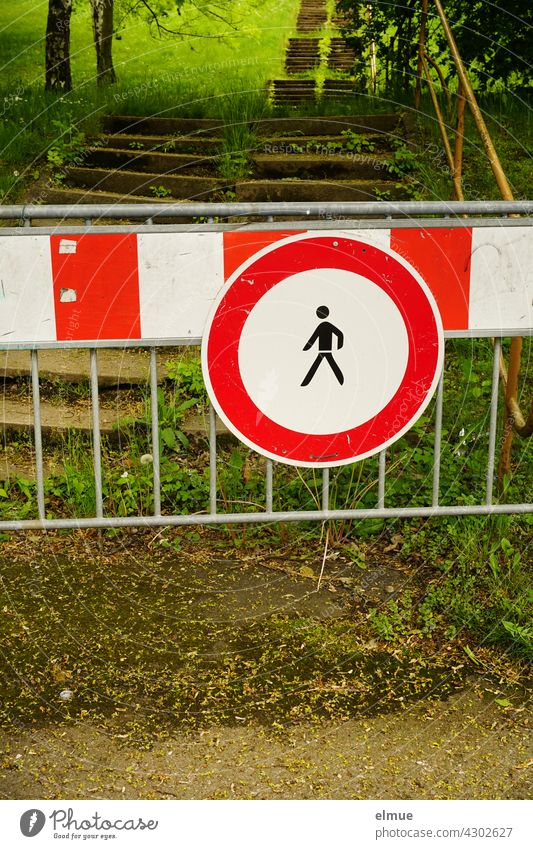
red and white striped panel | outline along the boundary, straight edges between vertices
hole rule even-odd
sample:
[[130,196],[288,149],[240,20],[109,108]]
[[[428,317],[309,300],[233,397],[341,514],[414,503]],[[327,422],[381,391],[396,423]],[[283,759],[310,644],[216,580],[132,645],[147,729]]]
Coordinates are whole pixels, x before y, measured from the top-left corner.
[[[200,338],[215,296],[227,278],[256,252],[302,230],[211,233],[166,233],[0,236],[0,344],[48,341],[161,340]],[[431,289],[439,306],[445,331],[530,331],[533,327],[533,228],[518,226],[472,228],[407,228],[343,230],[343,234],[395,251],[418,271]]]

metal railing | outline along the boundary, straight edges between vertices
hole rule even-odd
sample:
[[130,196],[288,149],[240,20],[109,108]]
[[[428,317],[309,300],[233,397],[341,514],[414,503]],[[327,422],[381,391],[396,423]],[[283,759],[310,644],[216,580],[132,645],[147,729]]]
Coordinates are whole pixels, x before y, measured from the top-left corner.
[[[0,350],[23,348],[31,350],[31,377],[33,406],[37,504],[37,516],[32,519],[0,520],[0,530],[83,528],[120,528],[139,526],[216,525],[241,523],[381,519],[447,516],[514,514],[533,512],[532,502],[494,503],[494,482],[498,415],[499,371],[502,337],[494,340],[484,491],[484,498],[477,504],[441,503],[441,470],[445,377],[443,373],[437,389],[434,412],[431,484],[426,505],[387,506],[388,450],[379,453],[376,501],[373,507],[338,508],[331,503],[331,469],[323,469],[320,502],[314,510],[274,510],[275,462],[264,459],[264,509],[247,512],[220,511],[217,481],[217,457],[218,445],[215,410],[209,406],[208,444],[209,492],[205,512],[189,514],[162,513],[160,443],[158,409],[157,347],[183,345],[184,339],[148,340],[116,343],[123,347],[148,347],[150,352],[149,386],[151,403],[150,434],[153,475],[153,509],[151,515],[119,516],[105,515],[102,475],[102,442],[100,430],[98,371],[98,348],[113,347],[112,343],[93,340],[60,342],[0,343]],[[533,219],[525,217],[533,213],[533,201],[476,202],[388,202],[321,204],[258,204],[80,205],[71,207],[19,206],[0,207],[0,219],[18,222],[16,227],[2,227],[0,234],[16,238],[31,233],[83,232],[160,232],[238,229],[242,231],[281,227],[274,219],[281,218],[286,228],[288,216],[300,216],[299,220],[290,220],[291,228],[370,230],[391,225],[412,227],[417,222],[433,227],[470,227],[476,222],[486,225],[532,226]],[[40,395],[39,348],[85,348],[89,350],[93,467],[96,507],[94,516],[50,518],[46,514],[46,505]],[[32,227],[32,220],[85,221],[83,225]],[[199,224],[157,224],[157,219],[190,219],[196,216],[208,217],[208,222]],[[144,224],[94,225],[94,219],[140,219]],[[445,333],[446,338],[463,337],[471,339],[488,334],[466,331]],[[235,220],[253,216],[254,224]],[[199,344],[200,339],[187,339],[187,344]],[[267,218],[264,225],[257,218]]]
[[[338,224],[343,221],[348,222],[350,227],[359,226],[363,227],[372,226],[368,221],[375,219],[378,226],[389,226],[388,219],[407,222],[407,226],[414,226],[418,220],[433,217],[445,218],[447,227],[455,218],[457,227],[464,223],[458,218],[465,215],[477,217],[488,216],[533,215],[533,200],[471,201],[454,201],[289,202],[239,203],[134,203],[104,204],[48,205],[29,204],[0,206],[0,220],[11,220],[16,227],[32,227],[32,221],[51,220],[55,223],[39,232],[61,232],[58,222],[74,220],[85,222],[81,227],[93,227],[96,220],[143,220],[149,228],[160,219],[187,219],[204,218],[203,222],[191,226],[204,229],[216,219],[225,219],[227,228],[242,228],[242,218],[264,219],[268,224],[279,218],[287,227],[287,217],[296,217],[290,222],[295,228],[298,224],[306,226],[312,221],[314,230],[320,226],[329,227],[332,220]],[[259,221],[254,221],[252,229],[264,229]],[[224,229],[224,221],[217,221],[217,229]],[[439,221],[431,221],[432,226],[439,226]],[[1,229],[0,234],[9,233],[8,229]],[[77,232],[69,224],[69,232]],[[125,229],[131,231],[131,226],[126,225]],[[470,219],[469,226],[476,222]],[[123,231],[115,227],[115,232]]]

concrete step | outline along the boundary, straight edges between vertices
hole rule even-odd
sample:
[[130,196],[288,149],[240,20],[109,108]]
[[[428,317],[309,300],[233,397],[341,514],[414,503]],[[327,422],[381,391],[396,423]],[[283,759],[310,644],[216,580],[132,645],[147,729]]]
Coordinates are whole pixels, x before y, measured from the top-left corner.
[[149,135],[155,134],[166,135],[213,135],[215,131],[219,130],[225,126],[222,119],[172,118],[162,117],[116,115],[102,117],[102,127],[105,133],[111,134],[118,133]]
[[182,172],[192,168],[211,173],[215,172],[218,159],[216,155],[203,156],[191,153],[174,153],[131,151],[118,148],[100,147],[91,151],[86,157],[84,161],[85,166],[112,169],[123,169],[161,174],[172,174]]
[[110,171],[105,169],[73,167],[67,169],[67,180],[71,186],[95,189],[104,192],[109,191],[120,194],[124,197],[131,195],[140,195],[146,198],[153,198],[158,196],[151,188],[168,191],[169,195],[165,196],[168,203],[168,198],[188,200],[199,199],[206,200],[216,192],[224,189],[228,186],[224,181],[208,177],[164,175],[153,173],[130,171]]
[[400,116],[392,113],[387,114],[367,115],[342,115],[320,116],[311,118],[295,117],[266,118],[258,123],[258,130],[261,136],[290,135],[303,137],[328,136],[338,136],[344,130],[366,135],[373,134],[386,134],[403,135],[404,129],[403,122]]
[[[99,386],[103,388],[113,388],[119,386],[147,385],[149,381],[149,351],[134,349],[99,349],[97,357],[98,364]],[[42,349],[38,355],[40,381],[56,382],[60,380],[69,383],[79,383],[90,380],[89,351],[82,349]],[[11,350],[0,352],[0,380],[29,378],[31,374],[30,351]],[[158,374],[158,382],[162,383],[167,377],[167,369],[165,363],[172,357],[172,350],[157,352]]]
[[372,180],[361,181],[289,180],[242,181],[236,184],[237,201],[248,202],[274,202],[297,201],[308,202],[312,201],[321,202],[365,201],[376,200],[380,193],[385,193],[389,199],[408,199],[407,194],[404,190],[389,182]]
[[[19,452],[15,455],[16,459],[13,459],[13,455],[10,451],[8,456],[0,457],[0,481],[5,482],[18,478],[33,481],[36,479],[36,470],[34,457],[21,458]],[[43,473],[45,479],[55,476],[60,475],[64,473],[64,466],[58,461],[43,462]]]
[[323,86],[322,97],[325,98],[329,97],[333,99],[339,97],[354,97],[357,93],[357,84],[351,80],[342,80],[326,79]]
[[104,135],[95,141],[103,147],[124,150],[129,150],[132,154],[136,153],[156,151],[164,153],[194,153],[201,155],[217,154],[222,148],[223,142],[222,137],[209,137],[201,135],[181,136],[155,135],[130,135],[125,133],[113,135]]
[[288,42],[288,50],[301,47],[313,47],[317,50],[320,42],[320,38],[290,38]]
[[[63,436],[72,431],[87,435],[92,434],[92,412],[88,401],[80,402],[78,406],[63,404],[58,405],[42,401],[41,406],[41,430],[44,438]],[[122,405],[118,402],[112,408],[100,406],[100,430],[103,437],[117,437],[119,433],[123,433],[134,424],[140,427],[147,427],[143,401],[132,410],[132,404]],[[4,397],[0,402],[0,419],[4,433],[31,433],[34,428],[33,407],[30,399],[9,399]],[[209,436],[208,414],[190,413],[180,425],[180,429],[189,437],[200,438]],[[217,435],[228,436],[229,432],[223,423],[217,417]]]
[[[256,150],[258,154],[301,154],[330,155],[329,150],[341,150],[345,148],[346,140],[340,133],[333,135],[317,135],[311,136],[293,135],[273,136],[262,140]],[[380,152],[391,150],[394,137],[386,134],[368,133],[362,134],[366,140],[374,145],[373,156]],[[366,152],[362,151],[361,156],[366,156]],[[335,144],[335,148],[330,147]]]
[[[92,433],[92,414],[89,402],[84,402],[78,406],[62,404],[53,404],[42,400],[41,405],[41,424],[43,436],[63,435],[73,430],[86,434]],[[17,400],[4,397],[0,402],[0,419],[3,432],[31,432],[34,428],[33,409],[30,399]],[[121,411],[115,407],[111,409],[100,407],[100,426],[102,435],[110,436],[117,433],[120,429],[120,421],[126,419],[131,422],[132,413],[130,404],[126,410]],[[140,407],[138,414],[140,419],[141,413]]]
[[348,151],[338,151],[332,150],[326,153],[318,154],[300,154],[296,153],[288,155],[282,153],[277,155],[257,154],[253,156],[254,168],[254,175],[261,179],[269,178],[278,179],[289,177],[297,177],[307,179],[340,179],[345,178],[353,180],[396,179],[388,175],[386,167],[387,158],[368,154],[353,154]]
[[[111,205],[121,203],[151,203],[164,204],[169,202],[168,200],[156,198],[152,196],[134,195],[125,195],[119,192],[94,191],[72,187],[68,188],[62,188],[50,187],[39,191],[37,196],[33,201],[30,195],[27,203],[34,203],[54,205],[63,204],[69,206],[79,204],[96,204]],[[46,226],[46,220],[40,220],[41,226]],[[162,219],[158,219],[160,223],[166,223]],[[74,226],[74,220],[69,219]]]
[[[395,113],[372,115],[344,115],[320,116],[313,118],[275,118],[267,117],[259,119],[254,123],[259,134],[270,136],[287,130],[304,135],[328,135],[349,128],[356,132],[391,132],[402,123],[402,119]],[[186,139],[199,144],[211,144],[213,137],[207,139],[200,130],[189,135],[179,129],[186,120],[193,121],[195,126],[200,123],[200,119],[188,119],[144,118],[118,115],[116,116],[107,116],[102,120],[106,134],[116,133],[125,134],[129,144],[131,140],[146,137],[164,138],[181,136],[184,144]],[[223,128],[223,123],[208,120],[209,129]],[[137,126],[133,129],[132,121],[137,121]],[[139,129],[145,125],[151,129]],[[217,131],[217,138],[222,135]],[[331,129],[339,127],[338,131]],[[312,80],[307,82],[314,85]],[[282,82],[293,83],[286,80]],[[114,147],[118,146],[114,141]]]
[[318,61],[311,60],[307,62],[296,63],[292,63],[287,62],[285,66],[285,72],[289,75],[295,76],[297,75],[306,73],[315,69],[319,65]]

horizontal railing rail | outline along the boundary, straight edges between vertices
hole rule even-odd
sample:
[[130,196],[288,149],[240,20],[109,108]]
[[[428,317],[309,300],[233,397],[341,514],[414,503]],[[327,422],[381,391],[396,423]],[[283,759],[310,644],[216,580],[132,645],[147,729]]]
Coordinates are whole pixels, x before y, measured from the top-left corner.
[[136,219],[153,220],[157,218],[227,218],[261,216],[284,219],[288,216],[300,216],[302,220],[327,216],[372,217],[382,219],[388,216],[399,216],[404,217],[482,215],[500,216],[533,214],[533,200],[476,201],[415,201],[314,202],[230,203],[187,203],[133,204],[126,203],[114,204],[36,205],[0,205],[0,220],[17,220],[22,223],[45,219],[78,219],[91,220],[100,218],[113,219]]

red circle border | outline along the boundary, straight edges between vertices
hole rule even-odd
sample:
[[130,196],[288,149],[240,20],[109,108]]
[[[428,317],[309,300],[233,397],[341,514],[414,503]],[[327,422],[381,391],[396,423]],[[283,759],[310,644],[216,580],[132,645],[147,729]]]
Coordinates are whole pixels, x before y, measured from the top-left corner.
[[[429,401],[428,394],[434,389],[442,342],[442,329],[433,305],[416,277],[398,258],[374,245],[344,236],[312,236],[274,245],[261,256],[253,258],[239,270],[222,295],[207,330],[205,364],[213,402],[223,418],[239,437],[259,451],[296,465],[340,465],[377,452],[400,436],[421,413]],[[392,299],[401,314],[407,331],[409,350],[406,370],[400,387],[383,409],[371,419],[349,430],[338,433],[314,435],[288,429],[269,418],[252,401],[243,383],[238,356],[241,333],[251,310],[270,289],[287,277],[305,271],[327,268],[341,269],[361,275],[377,285]]]

